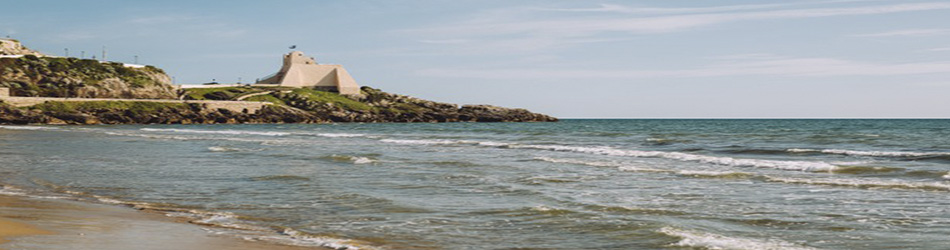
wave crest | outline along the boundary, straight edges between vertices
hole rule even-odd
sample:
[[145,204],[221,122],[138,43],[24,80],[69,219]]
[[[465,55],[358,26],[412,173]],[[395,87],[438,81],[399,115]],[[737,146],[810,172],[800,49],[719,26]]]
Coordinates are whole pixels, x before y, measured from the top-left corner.
[[813,162],[809,161],[785,161],[771,160],[749,159],[740,159],[729,157],[723,157],[699,155],[677,152],[651,151],[626,150],[616,149],[608,147],[587,147],[573,146],[551,145],[509,145],[510,148],[523,148],[586,153],[590,154],[652,158],[661,158],[685,161],[697,162],[730,166],[741,166],[770,168],[786,170],[813,171],[832,171],[838,168],[836,165],[818,161]]
[[674,246],[691,247],[713,249],[730,249],[771,250],[814,250],[815,248],[808,247],[776,239],[757,239],[725,236],[711,233],[686,230],[679,229],[671,227],[663,227],[658,232],[674,237],[681,238],[681,240],[673,244]]
[[889,157],[917,157],[940,156],[950,156],[950,152],[921,152],[899,151],[861,151],[855,150],[833,149],[809,149],[793,148],[785,150],[788,152],[797,153],[818,153],[831,154],[855,156]]
[[901,189],[918,190],[941,191],[950,191],[950,184],[938,182],[913,182],[894,180],[851,179],[835,178],[822,178],[814,179],[765,176],[765,180],[775,182],[798,184],[820,185],[876,189],[880,188],[885,189]]

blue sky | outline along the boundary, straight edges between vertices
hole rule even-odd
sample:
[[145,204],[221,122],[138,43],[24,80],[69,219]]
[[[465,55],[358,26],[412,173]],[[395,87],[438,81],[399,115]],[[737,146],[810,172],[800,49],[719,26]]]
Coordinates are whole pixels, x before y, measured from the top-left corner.
[[787,1],[491,1],[73,1],[3,1],[7,10],[0,17],[0,37],[9,35],[42,52],[61,56],[68,47],[72,56],[97,54],[105,45],[109,60],[131,62],[137,54],[141,63],[162,67],[180,83],[251,81],[279,70],[281,56],[293,44],[322,63],[343,64],[359,83],[392,92],[445,102],[520,107],[561,117],[662,118],[694,117],[745,118],[802,117],[950,117],[950,1],[823,0]]

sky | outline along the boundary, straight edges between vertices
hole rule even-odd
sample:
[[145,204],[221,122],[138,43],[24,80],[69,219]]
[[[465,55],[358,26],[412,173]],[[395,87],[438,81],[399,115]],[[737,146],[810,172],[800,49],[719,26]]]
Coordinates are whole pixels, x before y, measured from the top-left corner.
[[71,56],[100,54],[104,45],[109,61],[155,65],[173,76],[176,84],[197,84],[211,81],[248,83],[277,71],[290,45],[325,64],[342,64],[361,85],[435,101],[517,107],[565,118],[950,118],[950,1],[864,0],[742,1],[734,0],[564,1],[454,0],[408,1],[391,0],[337,1],[15,1],[3,0],[4,14],[0,15],[0,35],[21,40],[26,46],[48,54],[63,55],[68,48]]

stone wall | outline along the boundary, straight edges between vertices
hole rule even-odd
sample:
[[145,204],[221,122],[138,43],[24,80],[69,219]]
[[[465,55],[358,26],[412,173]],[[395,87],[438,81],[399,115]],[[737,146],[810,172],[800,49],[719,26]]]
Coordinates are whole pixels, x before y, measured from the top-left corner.
[[221,109],[225,109],[234,112],[244,112],[245,110],[249,113],[254,113],[261,109],[267,105],[273,105],[269,102],[233,101],[220,101],[198,100],[178,100],[156,99],[117,99],[95,98],[63,98],[41,97],[12,97],[0,95],[0,100],[15,107],[27,107],[43,103],[48,101],[63,102],[78,102],[101,101],[116,101],[139,102],[177,103],[196,103],[204,105],[206,108],[214,110]]

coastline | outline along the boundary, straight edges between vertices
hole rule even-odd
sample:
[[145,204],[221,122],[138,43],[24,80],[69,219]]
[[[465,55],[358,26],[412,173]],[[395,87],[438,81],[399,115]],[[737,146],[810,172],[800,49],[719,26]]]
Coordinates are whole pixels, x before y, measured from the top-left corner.
[[200,226],[181,222],[160,214],[139,211],[129,208],[71,200],[47,199],[0,194],[0,249],[91,249],[271,249],[276,250],[315,249],[319,248],[293,246],[243,240],[235,237],[215,235],[206,231]]

